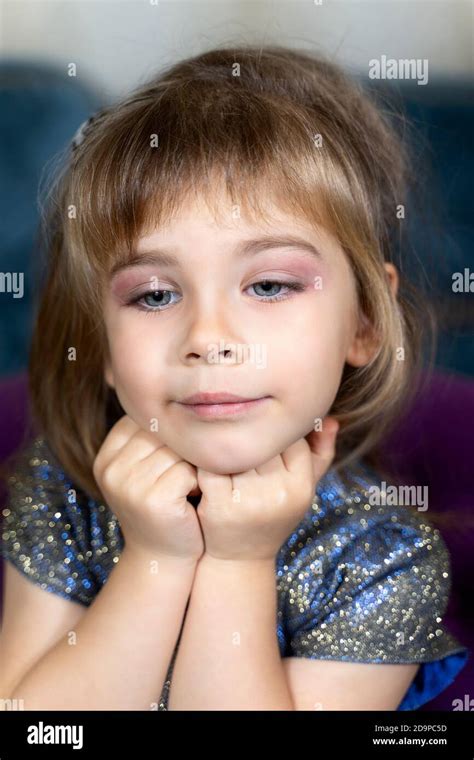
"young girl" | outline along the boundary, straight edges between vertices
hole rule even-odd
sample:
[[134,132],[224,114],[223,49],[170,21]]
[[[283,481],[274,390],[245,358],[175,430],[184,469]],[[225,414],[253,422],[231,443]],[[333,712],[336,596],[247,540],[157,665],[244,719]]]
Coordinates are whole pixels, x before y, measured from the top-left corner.
[[465,663],[467,652],[442,625],[450,589],[449,557],[441,535],[416,507],[383,505],[384,470],[375,468],[377,445],[407,399],[419,364],[423,309],[398,265],[408,158],[384,112],[334,65],[311,55],[277,47],[217,49],[175,65],[119,103],[104,110],[80,129],[50,197],[45,229],[49,260],[31,351],[30,378],[34,432],[9,480],[9,499],[4,513],[5,603],[0,648],[1,698],[22,699],[24,709],[413,710],[445,689]]

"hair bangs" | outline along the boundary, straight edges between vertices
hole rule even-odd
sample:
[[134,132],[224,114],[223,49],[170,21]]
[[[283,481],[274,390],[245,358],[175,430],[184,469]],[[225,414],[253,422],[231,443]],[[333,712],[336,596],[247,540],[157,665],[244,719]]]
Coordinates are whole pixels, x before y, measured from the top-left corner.
[[[334,150],[321,151],[315,143],[314,127],[305,113],[293,110],[292,119],[280,102],[256,98],[244,101],[237,89],[227,98],[217,114],[211,107],[212,91],[198,87],[181,95],[196,100],[180,110],[175,98],[155,94],[151,101],[141,100],[132,108],[110,113],[96,124],[72,167],[67,202],[68,209],[77,207],[76,217],[67,229],[66,244],[74,270],[71,274],[75,281],[90,282],[89,295],[97,304],[97,278],[104,283],[113,266],[122,264],[130,257],[140,237],[169,222],[189,201],[198,200],[205,203],[217,222],[244,216],[259,223],[272,223],[271,206],[313,224],[323,224],[345,245],[344,232],[361,213],[354,200],[357,196]],[[87,258],[88,271],[84,272],[84,252]]]

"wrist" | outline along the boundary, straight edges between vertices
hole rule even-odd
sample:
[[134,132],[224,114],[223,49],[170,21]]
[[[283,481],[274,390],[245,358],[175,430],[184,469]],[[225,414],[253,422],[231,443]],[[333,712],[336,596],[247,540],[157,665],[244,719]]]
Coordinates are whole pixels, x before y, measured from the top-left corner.
[[256,570],[268,567],[275,568],[276,557],[258,558],[225,558],[217,557],[205,551],[199,561],[199,566],[216,567],[231,571],[237,571],[240,569],[247,569]]
[[125,544],[121,555],[128,561],[137,566],[148,570],[148,572],[155,573],[163,571],[173,574],[184,573],[194,574],[198,563],[198,559],[167,555],[160,552],[132,545]]

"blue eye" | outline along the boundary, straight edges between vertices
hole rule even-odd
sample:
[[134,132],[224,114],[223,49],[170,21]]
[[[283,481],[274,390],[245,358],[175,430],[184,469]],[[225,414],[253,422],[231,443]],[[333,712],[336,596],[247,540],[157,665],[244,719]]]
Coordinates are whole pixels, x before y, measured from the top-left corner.
[[[149,291],[129,301],[127,305],[132,306],[142,311],[149,313],[154,313],[166,310],[169,306],[174,304],[170,300],[171,295],[176,293],[170,290],[156,290],[154,291]],[[288,297],[288,291],[300,292],[304,290],[305,286],[299,283],[284,283],[277,281],[267,280],[263,280],[248,286],[251,288],[263,287],[263,295],[258,298],[259,301],[268,302],[274,302],[284,300]],[[283,295],[272,292],[275,288],[283,288],[287,289],[287,293]]]
[[298,283],[283,283],[278,281],[265,280],[252,284],[250,287],[255,288],[260,287],[264,287],[264,296],[271,296],[262,298],[261,300],[270,301],[284,300],[289,295],[278,295],[270,293],[265,288],[269,286],[271,291],[275,287],[279,288],[283,287],[288,289],[288,291],[300,291],[304,290],[304,287]]
[[[170,303],[170,299],[165,297],[175,291],[163,290],[156,290],[158,291],[149,292],[141,297],[148,307],[152,307],[156,306],[159,307],[168,306]],[[150,299],[149,301],[146,299]]]
[[169,306],[174,304],[170,300],[170,296],[175,293],[175,291],[165,290],[155,290],[153,291],[149,291],[128,302],[127,305],[134,307],[147,313],[154,313],[166,310]]

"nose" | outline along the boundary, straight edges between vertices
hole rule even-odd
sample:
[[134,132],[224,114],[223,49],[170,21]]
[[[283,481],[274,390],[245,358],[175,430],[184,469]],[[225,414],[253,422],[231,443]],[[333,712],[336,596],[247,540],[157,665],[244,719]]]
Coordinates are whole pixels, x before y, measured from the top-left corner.
[[225,360],[226,363],[235,363],[237,354],[236,347],[242,342],[239,338],[236,328],[236,311],[226,299],[217,296],[210,302],[208,293],[207,300],[204,295],[205,304],[202,299],[189,312],[189,323],[185,331],[180,350],[181,358],[184,363],[195,363],[201,361],[212,363]]

